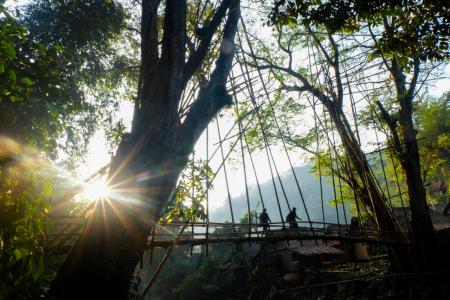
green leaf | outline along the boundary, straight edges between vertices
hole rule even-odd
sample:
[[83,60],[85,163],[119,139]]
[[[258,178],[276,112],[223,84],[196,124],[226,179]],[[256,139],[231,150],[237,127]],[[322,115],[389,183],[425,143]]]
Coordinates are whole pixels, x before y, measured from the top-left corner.
[[16,17],[20,17],[20,12],[17,8],[16,11]]
[[41,151],[48,153],[52,153],[54,149],[52,146],[45,146],[41,148]]
[[4,73],[5,71],[4,66],[2,65],[0,65],[0,74]]
[[61,46],[53,46],[51,47],[57,51],[63,50],[63,47]]
[[10,79],[15,82],[16,80],[16,75],[14,71],[12,70],[10,70]]
[[32,262],[33,279],[35,283],[42,273],[44,268],[43,257],[44,256],[40,255],[39,256],[34,258]]
[[[51,181],[44,181],[43,184],[43,194],[46,198],[50,197],[53,191],[53,186]],[[49,212],[50,208],[50,206],[48,209]],[[44,208],[46,208],[45,206]],[[47,203],[48,205],[48,202]]]
[[44,53],[48,51],[47,50],[45,46],[41,45],[42,44],[33,43],[30,47],[30,48],[38,50],[44,52]]
[[3,10],[3,12],[7,18],[8,18],[11,23],[14,23],[14,18],[5,10]]
[[13,47],[9,47],[11,48],[8,48],[8,52],[7,52],[10,56],[11,58],[15,58],[16,56],[16,52],[14,48]]
[[38,225],[39,225],[37,220],[35,219],[33,219],[30,223],[30,238],[34,238],[36,235],[38,231],[39,227]]
[[31,80],[30,79],[26,77],[22,77],[22,81],[28,85],[29,86],[33,84]]
[[21,254],[19,250],[17,249],[15,249],[13,253],[12,258],[15,258],[15,261],[17,261],[21,258]]
[[235,112],[237,118],[239,118],[239,116],[238,112],[236,108],[234,108],[234,112]]
[[[47,212],[50,212],[51,210],[51,206],[49,202],[47,200],[43,200],[42,203],[43,208],[47,210]],[[48,196],[51,196],[51,192],[50,195]]]
[[46,104],[49,109],[53,115],[59,114],[58,113],[58,112],[56,108],[50,103],[46,101],[45,102]]
[[30,253],[27,249],[23,248],[20,248],[19,250],[21,253],[21,257],[25,257],[29,255],[30,255]]

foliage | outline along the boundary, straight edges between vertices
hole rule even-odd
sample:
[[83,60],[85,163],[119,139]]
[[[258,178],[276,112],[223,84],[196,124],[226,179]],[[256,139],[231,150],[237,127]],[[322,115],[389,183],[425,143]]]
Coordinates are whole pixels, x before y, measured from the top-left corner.
[[219,255],[211,255],[213,256],[203,257],[202,264],[199,269],[192,274],[185,277],[179,286],[173,290],[173,294],[181,300],[186,300],[219,299],[228,299],[231,295],[235,294],[239,287],[244,283],[241,277],[238,275],[225,276],[221,274],[220,266],[224,262],[224,258]]
[[270,20],[267,24],[278,24],[283,25],[300,22],[309,25],[323,25],[329,33],[345,32],[350,33],[358,32],[365,26],[360,23],[365,23],[373,27],[381,25],[389,20],[393,25],[381,35],[375,48],[374,55],[383,55],[404,57],[406,62],[411,59],[418,57],[423,61],[430,60],[441,60],[450,58],[449,38],[450,34],[450,9],[445,1],[437,0],[422,1],[418,0],[378,0],[369,2],[361,0],[333,0],[324,2],[320,1],[306,1],[302,0],[290,1],[276,1],[269,16]]
[[2,133],[15,138],[16,141],[36,146],[52,158],[54,158],[58,135],[65,129],[67,116],[83,109],[81,102],[75,102],[70,99],[69,92],[60,87],[70,81],[68,74],[73,65],[67,63],[67,59],[71,56],[59,46],[52,46],[47,48],[40,44],[30,43],[30,53],[24,53],[22,47],[27,38],[25,34],[29,31],[16,25],[16,21],[2,8],[2,12],[8,17],[0,20],[2,46],[0,50],[0,89],[2,93],[1,99],[0,128]]
[[2,138],[0,145],[2,150],[0,158],[10,160],[0,168],[0,230],[2,246],[0,254],[0,298],[16,298],[22,295],[40,293],[40,286],[36,283],[39,279],[44,269],[42,244],[45,238],[45,232],[48,228],[52,228],[52,224],[46,215],[51,209],[49,202],[53,194],[53,183],[50,179],[49,168],[44,167],[47,161],[45,157],[36,152],[33,148],[28,146],[23,148],[13,141]]
[[206,212],[203,204],[207,197],[207,191],[213,188],[212,184],[211,184],[214,174],[206,161],[200,159],[196,161],[189,159],[185,172],[181,175],[181,179],[177,188],[172,196],[172,201],[168,203],[168,206],[166,210],[168,213],[166,219],[170,222],[175,219],[180,220],[191,220],[196,222],[200,219],[206,219]]
[[259,223],[258,207],[259,207],[261,203],[259,200],[256,205],[254,210],[250,211],[250,215],[251,217],[249,219],[249,215],[248,211],[245,213],[243,217],[239,219],[239,223],[243,224],[247,224],[251,223],[256,224],[254,223]]
[[[439,180],[443,180],[449,183],[450,175],[450,150],[449,146],[450,138],[450,109],[448,105],[450,100],[450,92],[446,92],[440,98],[434,98],[427,94],[422,95],[420,104],[418,106],[418,113],[416,118],[417,126],[419,132],[418,139],[423,139],[419,143],[423,167],[424,181],[432,183]],[[432,193],[432,197],[441,200],[438,202],[447,202],[447,195],[440,196]]]
[[[1,285],[0,298],[14,298],[26,296],[39,296],[42,292],[41,287],[48,287],[56,272],[49,270],[44,270],[42,245],[45,239],[45,233],[54,226],[47,216],[51,209],[50,203],[53,201],[56,177],[54,169],[49,160],[56,158],[57,140],[67,128],[68,120],[85,109],[89,112],[89,105],[79,99],[72,97],[70,88],[73,84],[71,73],[74,67],[70,60],[71,55],[58,46],[37,44],[30,41],[27,29],[17,26],[18,22],[1,6],[1,12],[7,17],[0,19],[0,38],[2,42],[0,49],[0,88],[1,92],[0,133],[0,228],[2,246],[0,256]],[[15,17],[19,17],[18,10]]]
[[[258,151],[262,151],[266,145],[266,140],[269,145],[277,144],[281,137],[285,140],[288,151],[298,147],[311,152],[313,151],[308,147],[315,141],[315,132],[313,127],[309,130],[305,130],[306,120],[301,117],[305,112],[305,105],[297,101],[292,97],[288,97],[283,93],[278,91],[274,93],[271,105],[263,108],[258,111],[259,115],[255,116],[255,109],[245,102],[238,103],[243,107],[240,109],[241,122],[246,125],[246,138],[251,152]],[[266,134],[263,139],[262,130]]]
[[[64,163],[75,169],[80,161],[88,152],[88,145],[95,133],[100,129],[104,129],[110,151],[117,146],[124,129],[117,115],[119,108],[119,99],[134,101],[132,96],[135,92],[137,85],[139,67],[139,44],[136,36],[133,32],[124,30],[128,26],[133,27],[133,24],[128,24],[130,18],[128,10],[116,1],[91,0],[69,1],[51,0],[53,1],[33,1],[20,8],[24,11],[21,22],[29,31],[29,39],[21,46],[26,56],[31,50],[29,40],[37,42],[46,47],[56,44],[61,46],[71,54],[72,67],[68,74],[71,80],[59,86],[67,91],[71,101],[79,103],[81,109],[76,113],[66,117],[66,127],[60,138],[65,140],[59,143],[59,149],[68,155],[64,157]],[[124,44],[130,52],[124,51]]]

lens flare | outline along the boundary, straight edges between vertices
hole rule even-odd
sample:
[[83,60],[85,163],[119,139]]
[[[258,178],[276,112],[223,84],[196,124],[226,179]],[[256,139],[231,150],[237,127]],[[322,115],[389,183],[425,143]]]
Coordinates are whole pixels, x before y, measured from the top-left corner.
[[87,200],[93,201],[104,198],[106,198],[110,195],[110,191],[105,181],[95,181],[88,184],[87,185],[84,190],[83,193],[84,198],[89,199]]

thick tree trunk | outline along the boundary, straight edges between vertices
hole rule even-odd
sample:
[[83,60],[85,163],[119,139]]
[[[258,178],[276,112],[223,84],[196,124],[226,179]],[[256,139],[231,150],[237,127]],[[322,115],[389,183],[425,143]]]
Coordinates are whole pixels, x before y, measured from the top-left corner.
[[[142,66],[132,132],[124,136],[111,165],[109,176],[112,197],[98,201],[86,228],[61,268],[52,286],[51,294],[59,299],[126,299],[129,293],[131,279],[136,266],[147,246],[148,236],[157,219],[163,205],[175,187],[178,179],[196,142],[208,124],[221,108],[232,103],[225,87],[234,55],[234,39],[240,14],[239,0],[223,0],[206,30],[209,34],[209,42],[228,10],[228,18],[222,33],[224,39],[216,66],[210,77],[212,82],[202,88],[183,122],[178,119],[178,108],[182,92],[187,83],[185,79],[190,77],[200,65],[209,45],[200,44],[196,53],[185,63],[186,13],[186,1],[178,0],[166,0],[163,38],[160,58],[158,52],[156,20],[159,0],[144,0],[142,6]],[[203,56],[196,55],[203,50]]]
[[[350,178],[349,179],[353,184],[352,188],[356,191],[362,204],[373,213],[372,222],[375,228],[381,229],[381,236],[391,235],[399,229],[396,225],[397,220],[395,216],[386,204],[386,200],[383,193],[379,190],[371,173],[369,165],[364,156],[356,139],[347,122],[345,115],[338,116],[333,112],[336,110],[331,110],[330,115],[334,122],[338,131],[345,149],[356,170],[356,174],[359,178],[359,182]],[[414,271],[413,265],[409,256],[405,255],[406,248],[398,246],[392,245],[388,247],[389,260],[395,271],[401,273]],[[350,167],[346,173],[353,172]],[[362,188],[359,183],[362,182]]]
[[[419,262],[422,268],[428,269],[433,267],[432,257],[434,257],[432,251],[437,245],[437,235],[432,223],[427,203],[425,187],[421,175],[421,171],[420,156],[412,116],[413,99],[415,92],[415,88],[420,70],[420,64],[417,58],[414,65],[414,71],[409,88],[406,88],[405,76],[396,59],[392,59],[392,65],[389,70],[394,80],[399,108],[398,128],[395,121],[392,120],[379,102],[378,104],[392,132],[395,150],[399,159],[402,170],[405,176],[408,189],[410,208],[410,221],[415,240],[418,244],[420,255]],[[404,149],[400,143],[400,140],[398,130],[403,138]]]
[[[396,119],[392,118],[379,101],[377,102],[383,117],[390,129],[392,136],[393,146],[403,172],[405,176],[408,189],[410,208],[410,221],[412,230],[414,234],[414,239],[417,244],[414,251],[417,255],[415,268],[423,271],[432,270],[439,265],[436,260],[436,252],[438,247],[436,230],[434,228],[428,208],[426,197],[426,190],[421,175],[421,168],[419,150],[416,137],[416,131],[413,124],[412,111],[415,88],[420,70],[420,63],[417,58],[414,64],[414,72],[408,89],[406,86],[406,77],[403,73],[403,69],[399,66],[396,58],[391,60],[392,66],[385,64],[391,74],[396,88],[397,100],[399,107],[399,112],[398,125]],[[403,139],[403,145],[402,145],[399,133]]]

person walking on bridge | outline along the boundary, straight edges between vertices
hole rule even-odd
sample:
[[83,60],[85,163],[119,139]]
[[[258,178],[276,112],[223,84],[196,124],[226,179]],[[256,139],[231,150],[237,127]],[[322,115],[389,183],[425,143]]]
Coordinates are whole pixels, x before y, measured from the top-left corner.
[[294,206],[288,215],[287,214],[286,221],[290,223],[290,228],[298,228],[298,223],[294,221],[296,221],[296,219],[303,220],[297,216],[296,212],[296,208]]
[[261,213],[259,218],[261,223],[263,224],[263,230],[265,231],[269,229],[270,231],[270,227],[268,223],[271,222],[270,218],[266,211],[268,210],[265,208],[264,208],[262,213]]

